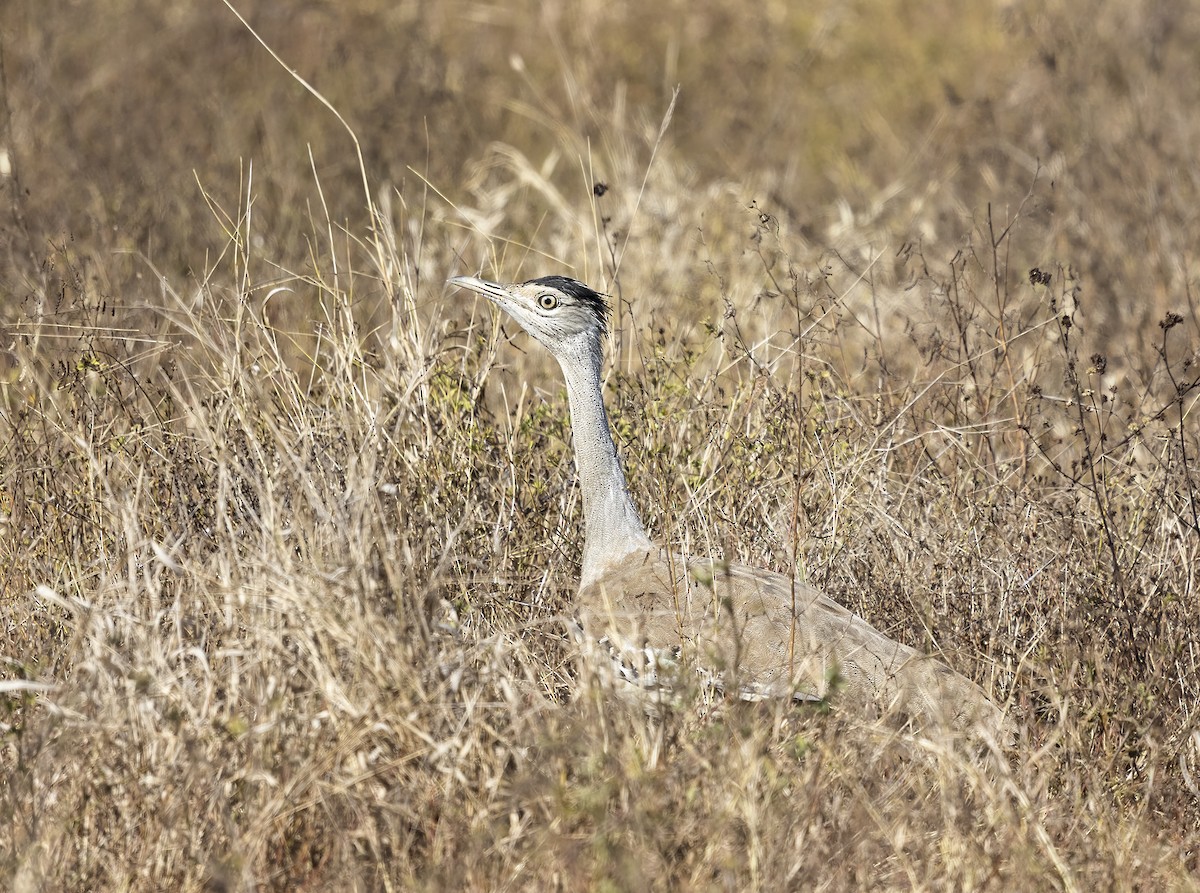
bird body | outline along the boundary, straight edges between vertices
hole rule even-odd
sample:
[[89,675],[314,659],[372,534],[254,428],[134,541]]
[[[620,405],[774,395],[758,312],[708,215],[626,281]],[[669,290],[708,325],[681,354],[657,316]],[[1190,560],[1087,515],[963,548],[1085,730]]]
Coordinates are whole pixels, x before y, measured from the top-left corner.
[[747,701],[774,700],[819,701],[827,698],[962,725],[976,719],[998,722],[996,709],[979,686],[949,668],[945,663],[889,638],[860,617],[812,587],[790,577],[751,566],[708,559],[692,559],[656,549],[632,554],[608,567],[601,578],[581,588],[577,604],[581,646],[608,683],[626,699],[647,702],[673,700],[678,687],[687,687],[691,668],[699,669],[701,686]]
[[940,661],[893,640],[838,603],[787,575],[712,559],[690,559],[659,549],[648,537],[629,492],[604,407],[601,384],[602,340],[607,330],[607,307],[601,295],[574,279],[553,276],[507,285],[459,276],[449,282],[483,295],[509,314],[558,359],[566,382],[585,522],[585,540],[575,626],[586,664],[619,694],[653,711],[696,679],[706,689],[744,700],[824,700],[831,692],[887,710],[895,708],[928,722],[979,723],[998,735],[1006,728],[1003,715],[978,686]]

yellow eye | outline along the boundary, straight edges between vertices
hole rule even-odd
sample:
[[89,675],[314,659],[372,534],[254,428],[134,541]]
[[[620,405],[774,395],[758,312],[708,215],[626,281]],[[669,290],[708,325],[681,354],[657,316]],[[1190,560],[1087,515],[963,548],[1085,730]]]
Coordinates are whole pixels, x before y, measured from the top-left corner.
[[554,310],[558,305],[558,299],[554,294],[546,293],[539,296],[538,301],[541,308],[547,311]]

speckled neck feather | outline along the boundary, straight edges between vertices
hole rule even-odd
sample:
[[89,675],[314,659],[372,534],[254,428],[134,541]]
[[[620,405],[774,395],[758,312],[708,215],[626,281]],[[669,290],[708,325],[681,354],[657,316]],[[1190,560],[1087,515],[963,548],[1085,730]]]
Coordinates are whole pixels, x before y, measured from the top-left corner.
[[653,548],[630,495],[611,432],[602,398],[600,337],[597,331],[579,334],[566,342],[557,353],[567,386],[573,437],[585,519],[585,541],[580,584],[585,586],[599,578],[605,569],[631,553]]

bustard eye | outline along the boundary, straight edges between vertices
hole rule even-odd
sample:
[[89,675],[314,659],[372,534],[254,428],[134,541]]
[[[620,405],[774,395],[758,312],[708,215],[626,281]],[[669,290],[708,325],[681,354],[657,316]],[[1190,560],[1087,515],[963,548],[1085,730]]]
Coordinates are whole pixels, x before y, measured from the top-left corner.
[[538,301],[539,305],[542,309],[547,311],[555,309],[558,305],[559,302],[557,297],[554,294],[546,293],[539,296]]

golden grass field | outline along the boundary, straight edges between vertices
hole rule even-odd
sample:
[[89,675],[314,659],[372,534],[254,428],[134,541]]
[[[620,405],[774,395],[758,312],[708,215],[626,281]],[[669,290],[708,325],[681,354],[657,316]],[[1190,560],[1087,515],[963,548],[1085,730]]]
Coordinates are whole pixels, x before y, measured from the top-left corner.
[[[1200,314],[1200,8],[1186,0],[764,2],[745,9],[717,2],[235,2],[150,3],[54,4],[12,0],[0,20],[0,881],[9,890],[1200,890]],[[881,722],[838,704],[682,706],[665,717],[657,762],[647,721],[580,687],[561,625],[576,586],[582,531],[563,385],[553,361],[516,326],[444,279],[477,272],[503,281],[566,273],[609,293],[614,305],[607,397],[634,495],[659,540],[804,577],[896,639],[940,655],[1003,703],[1020,731],[1011,752],[983,754],[967,740]]]

